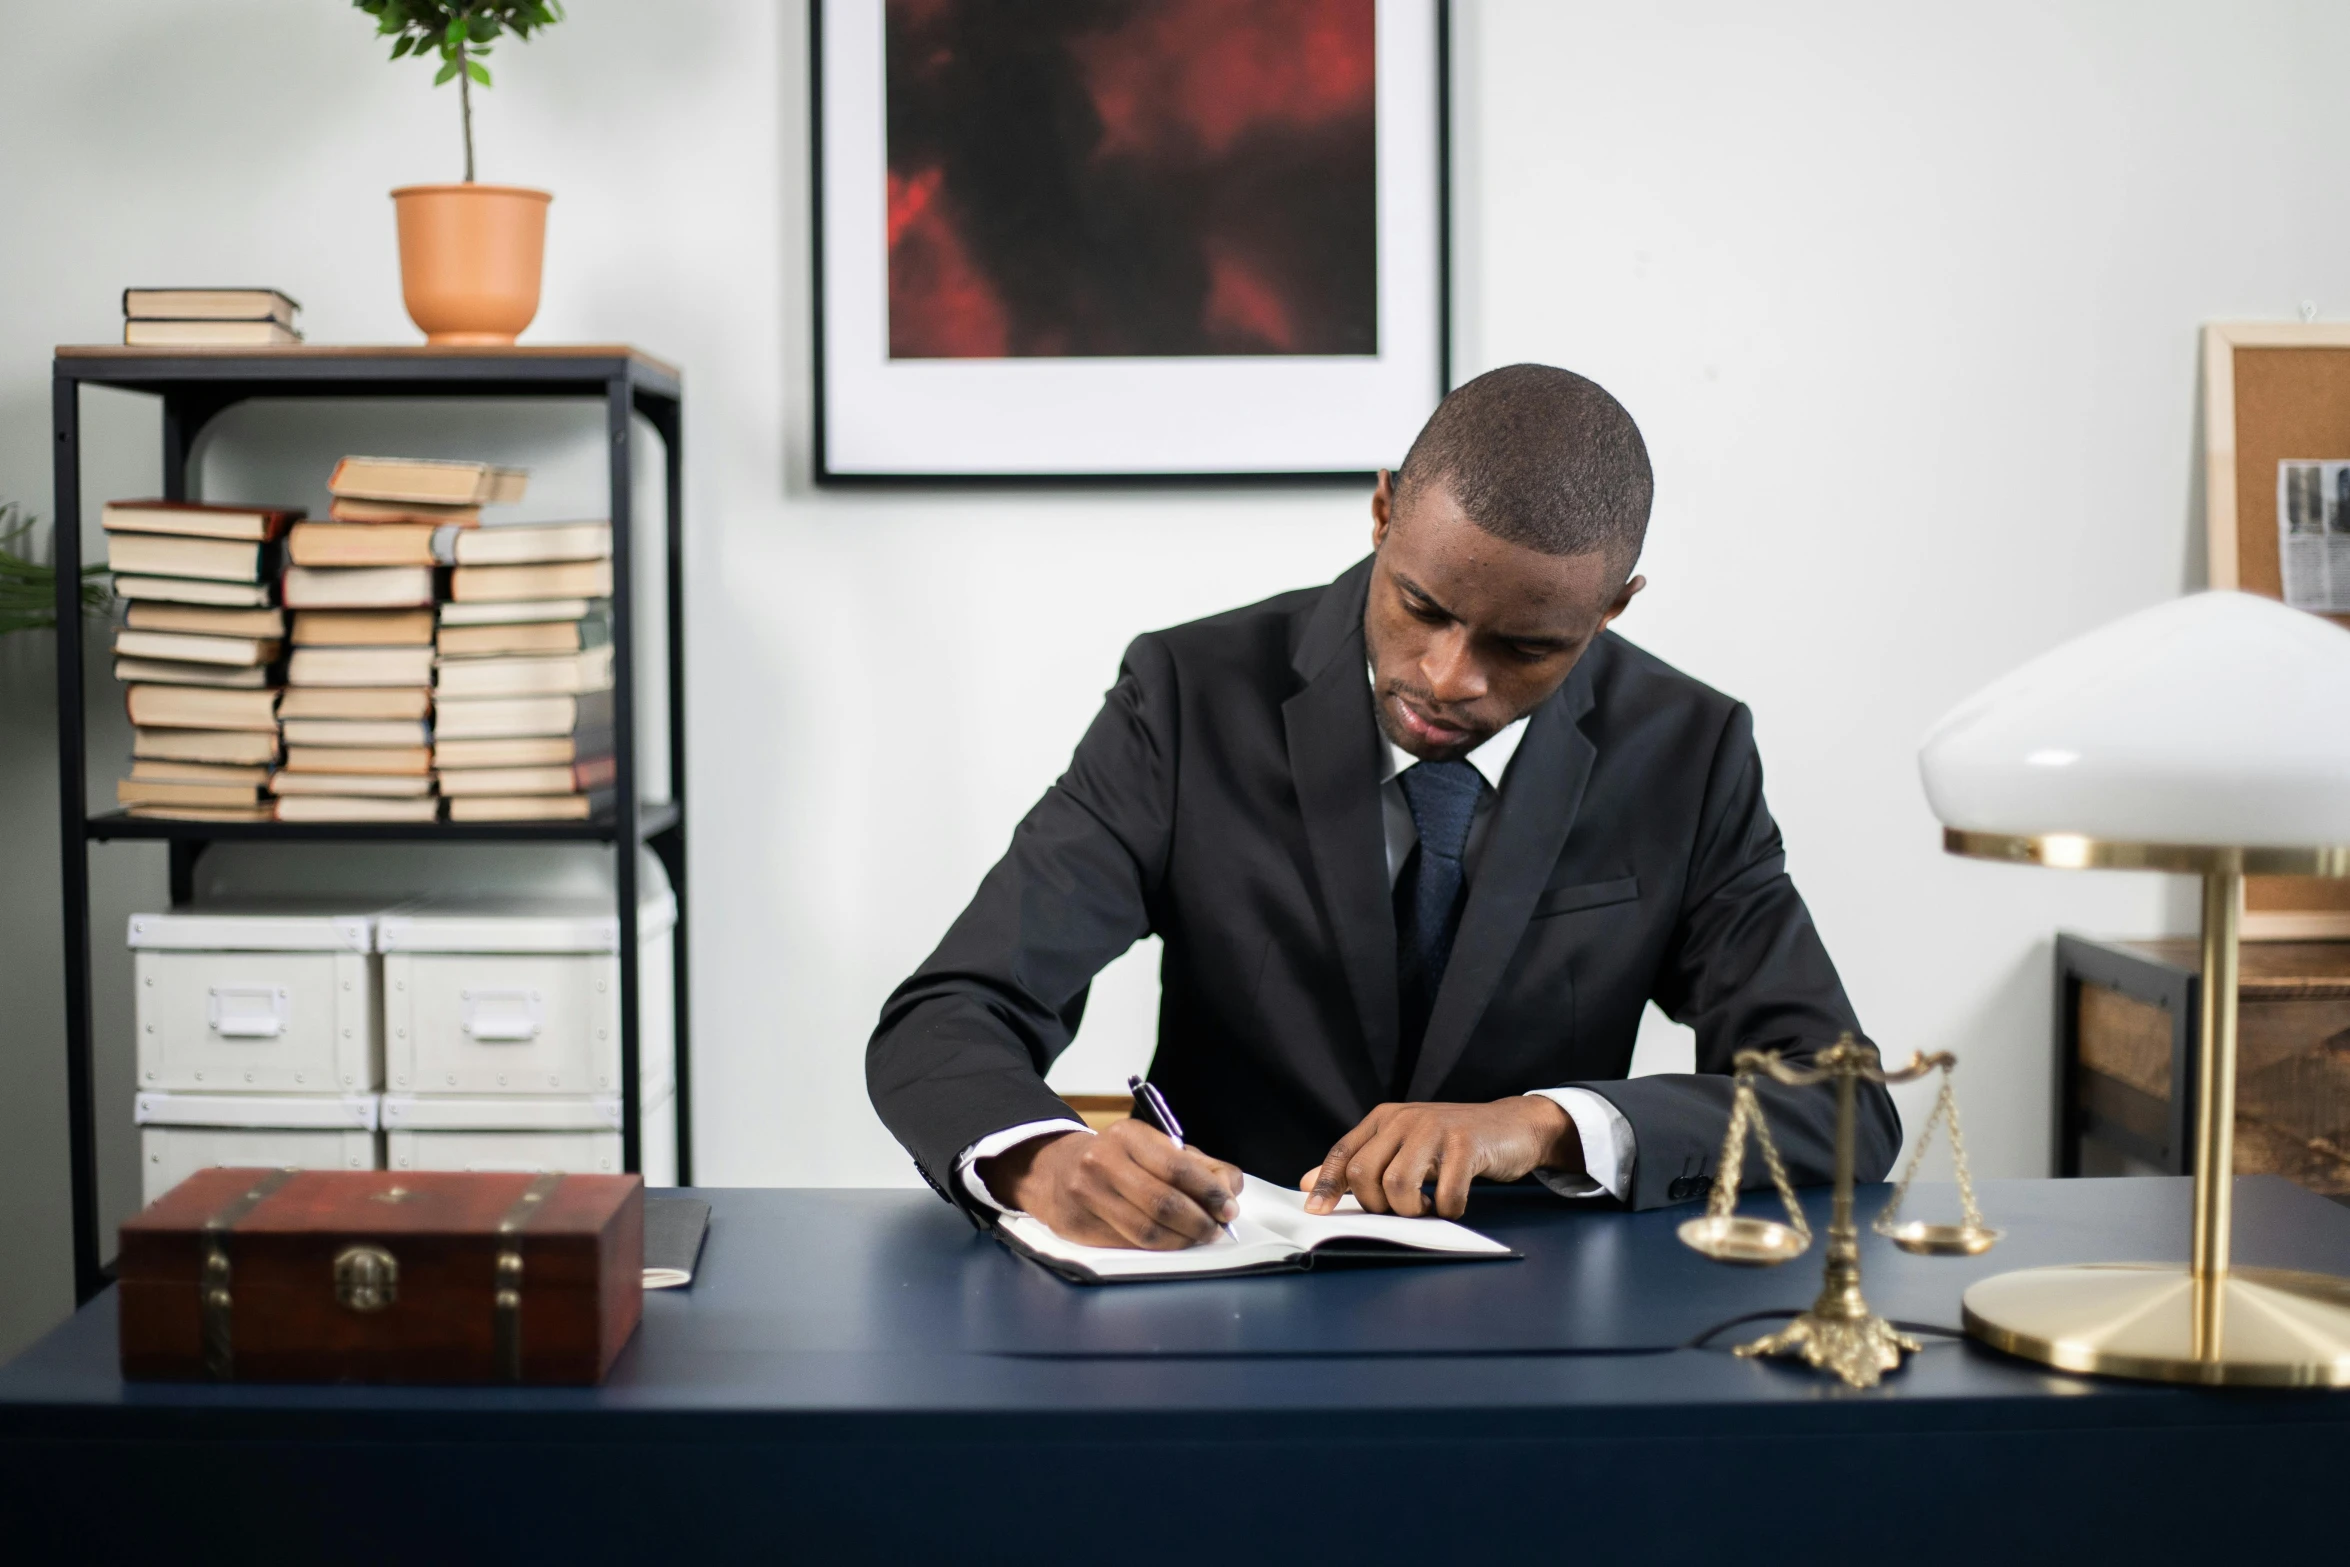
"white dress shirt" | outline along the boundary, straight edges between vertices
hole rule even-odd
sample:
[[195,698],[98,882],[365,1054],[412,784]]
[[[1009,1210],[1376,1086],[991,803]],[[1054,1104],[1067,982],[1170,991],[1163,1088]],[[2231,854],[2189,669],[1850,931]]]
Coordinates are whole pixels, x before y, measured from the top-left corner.
[[[1553,1192],[1566,1197],[1624,1196],[1629,1191],[1637,1142],[1629,1121],[1606,1098],[1584,1089],[1562,1087],[1529,1091],[1559,1105],[1576,1128],[1584,1153],[1585,1173],[1580,1176],[1537,1170],[1536,1177]],[[1523,716],[1494,734],[1465,756],[1487,784],[1476,805],[1463,861],[1470,882],[1475,880],[1498,795],[1529,720]],[[1386,764],[1380,781],[1388,878],[1392,889],[1417,842],[1417,830],[1399,777],[1419,760],[1391,742],[1385,742]],[[1000,1212],[1009,1212],[980,1179],[973,1166],[1030,1139],[1063,1131],[1090,1131],[1075,1118],[1054,1118],[1014,1126],[979,1139],[958,1155],[956,1177],[975,1199]]]

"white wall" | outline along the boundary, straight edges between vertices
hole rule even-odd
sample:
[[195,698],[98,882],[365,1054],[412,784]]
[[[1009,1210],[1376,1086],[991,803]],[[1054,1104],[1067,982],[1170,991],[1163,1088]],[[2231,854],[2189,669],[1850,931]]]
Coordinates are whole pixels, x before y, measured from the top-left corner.
[[2350,11],[2312,4],[1983,3],[1943,8],[1780,2],[1769,6],[1468,5],[1463,11],[1460,160],[1466,371],[1523,357],[1575,365],[1617,390],[1646,428],[1660,478],[1644,596],[1623,630],[1752,703],[1790,858],[1871,1032],[1889,1047],[1957,1050],[1974,1154],[1985,1171],[2039,1174],[2049,1151],[2049,931],[2192,929],[2193,904],[2161,878],[2036,872],[1946,859],[1914,778],[1914,742],[1942,710],[2001,670],[2100,622],[2201,582],[2196,329],[2202,320],[2350,310],[2350,208],[2333,196],[2346,138],[2323,62],[2350,42]]
[[[1457,25],[1458,291],[1462,373],[1525,357],[1573,365],[1615,388],[1647,428],[1661,479],[1645,596],[1624,631],[1753,704],[1793,862],[1871,1028],[1888,1044],[1962,1051],[1972,1142],[1987,1173],[2037,1173],[2047,1159],[2048,934],[2059,925],[2144,932],[2180,924],[2186,906],[2155,880],[2031,873],[1943,859],[1910,762],[1918,734],[1951,701],[2028,654],[2190,583],[2198,542],[2195,326],[2210,316],[2281,317],[2350,300],[2350,207],[2332,195],[2344,130],[2330,63],[2350,49],[2350,12],[2314,4],[1986,1],[1963,8],[1463,0]],[[500,53],[478,116],[483,176],[556,191],[538,339],[637,341],[686,368],[697,1090],[704,1181],[869,1184],[910,1178],[863,1100],[860,1049],[881,998],[933,941],[1079,733],[1129,634],[1336,573],[1364,547],[1362,498],[1336,491],[820,492],[809,486],[803,11],[758,0],[583,0],[550,36]],[[7,152],[0,160],[0,493],[48,506],[46,351],[113,336],[122,284],[262,280],[291,289],[318,341],[412,341],[399,305],[387,188],[455,173],[454,102],[418,66],[384,64],[358,13],[314,0],[116,0],[105,6],[15,9],[0,74]],[[2,968],[19,1023],[0,1036],[0,1103],[28,1139],[0,1151],[0,1190],[47,1194],[0,1210],[0,1255],[29,1258],[31,1283],[0,1286],[0,1349],[62,1310],[62,1168],[32,1132],[60,1114],[53,967],[36,908]],[[1149,1032],[1148,964],[1131,961],[1103,989],[1074,1086],[1103,1086]],[[47,899],[55,849],[36,767],[6,798],[10,898]],[[0,659],[12,736],[36,734],[42,659]],[[101,463],[145,462],[136,417]]]

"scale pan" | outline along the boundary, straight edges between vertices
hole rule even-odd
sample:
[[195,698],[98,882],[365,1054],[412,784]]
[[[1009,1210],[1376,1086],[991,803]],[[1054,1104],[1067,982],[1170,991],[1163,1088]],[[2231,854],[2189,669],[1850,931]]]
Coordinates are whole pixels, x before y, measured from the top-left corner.
[[1915,1254],[1939,1256],[1978,1255],[1988,1251],[2001,1237],[2002,1231],[1980,1226],[1911,1222],[1899,1225],[1889,1232],[1888,1237],[1899,1249]]
[[1744,1266],[1774,1266],[1800,1256],[1810,1245],[1808,1236],[1780,1222],[1736,1216],[1722,1217],[1708,1216],[1685,1221],[1676,1232],[1684,1244],[1715,1261]]

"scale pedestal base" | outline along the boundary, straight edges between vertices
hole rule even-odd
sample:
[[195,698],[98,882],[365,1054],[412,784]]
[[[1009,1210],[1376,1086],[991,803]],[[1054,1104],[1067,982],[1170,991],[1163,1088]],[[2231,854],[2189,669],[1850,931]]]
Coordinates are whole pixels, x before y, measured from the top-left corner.
[[1739,1357],[1783,1356],[1800,1357],[1816,1368],[1831,1371],[1853,1387],[1876,1386],[1884,1373],[1900,1368],[1903,1353],[1919,1351],[1919,1343],[1882,1318],[1866,1312],[1850,1317],[1823,1314],[1816,1309],[1796,1317],[1784,1330],[1735,1348]]
[[2206,1385],[2350,1387],[2350,1278],[2266,1268],[2235,1268],[2202,1289],[2187,1266],[2172,1264],[2085,1264],[2024,1270],[1982,1280],[1963,1294],[1963,1319],[1967,1333],[1999,1350],[2070,1372]]

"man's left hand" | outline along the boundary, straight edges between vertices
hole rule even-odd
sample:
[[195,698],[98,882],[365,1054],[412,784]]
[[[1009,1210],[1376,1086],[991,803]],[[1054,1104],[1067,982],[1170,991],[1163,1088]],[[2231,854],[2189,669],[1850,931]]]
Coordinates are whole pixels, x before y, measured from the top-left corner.
[[[1513,1181],[1541,1168],[1580,1174],[1584,1167],[1580,1136],[1569,1114],[1549,1098],[1525,1095],[1483,1104],[1437,1103],[1383,1103],[1334,1145],[1321,1165],[1299,1179],[1309,1214],[1328,1214],[1350,1192],[1367,1212],[1416,1217],[1431,1213],[1458,1219],[1465,1211],[1471,1179],[1481,1175],[1497,1181]],[[1433,1203],[1422,1191],[1430,1180],[1436,1185]]]

